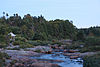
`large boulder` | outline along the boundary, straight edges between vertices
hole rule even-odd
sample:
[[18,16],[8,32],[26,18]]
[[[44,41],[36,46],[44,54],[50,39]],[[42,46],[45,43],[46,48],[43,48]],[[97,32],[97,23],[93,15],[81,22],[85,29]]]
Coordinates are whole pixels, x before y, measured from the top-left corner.
[[45,53],[51,53],[52,50],[53,49],[47,46],[37,46],[33,48],[27,48],[25,49],[33,51],[37,51],[40,52],[38,51]]
[[74,59],[79,58],[79,56],[70,56],[70,59]]
[[64,52],[72,53],[79,52],[79,50],[75,49],[77,50],[64,50]]

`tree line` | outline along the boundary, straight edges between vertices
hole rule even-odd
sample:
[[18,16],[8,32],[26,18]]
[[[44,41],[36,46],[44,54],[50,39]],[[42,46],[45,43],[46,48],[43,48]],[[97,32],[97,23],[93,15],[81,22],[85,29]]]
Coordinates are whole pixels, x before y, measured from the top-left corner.
[[37,17],[35,16],[31,16],[30,14],[24,15],[23,19],[22,17],[17,14],[13,14],[13,16],[9,16],[7,12],[6,15],[4,11],[3,13],[3,15],[0,19],[0,41],[5,41],[6,35],[11,32],[12,32],[18,36],[23,37],[28,40],[51,40],[55,39],[59,40],[64,39],[79,40],[83,40],[88,36],[98,36],[96,37],[100,36],[100,27],[94,27],[79,29],[75,26],[74,26],[72,21],[66,20],[61,20],[59,19],[47,21],[49,20],[47,20],[41,15]]
[[49,21],[45,19],[42,15],[37,17],[35,16],[31,16],[30,14],[24,15],[23,19],[22,17],[17,14],[12,15],[14,16],[9,16],[7,12],[6,16],[5,17],[5,13],[3,13],[3,17],[0,18],[0,37],[2,41],[6,36],[8,33],[12,32],[17,35],[25,38],[28,40],[45,40],[60,39],[75,39],[76,37],[77,30],[76,28],[72,23],[72,21],[66,20],[59,20],[61,19],[51,20]]

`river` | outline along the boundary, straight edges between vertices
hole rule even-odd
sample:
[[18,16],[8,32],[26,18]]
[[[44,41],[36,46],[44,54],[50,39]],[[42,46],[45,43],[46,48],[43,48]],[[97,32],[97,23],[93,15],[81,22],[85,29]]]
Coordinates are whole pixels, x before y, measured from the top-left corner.
[[62,67],[83,67],[83,60],[80,58],[75,59],[71,59],[67,56],[65,56],[61,53],[63,52],[54,52],[51,54],[46,54],[39,56],[35,57],[31,57],[31,59],[35,59],[48,60],[61,60],[65,62],[53,62],[51,63],[55,63],[61,66]]

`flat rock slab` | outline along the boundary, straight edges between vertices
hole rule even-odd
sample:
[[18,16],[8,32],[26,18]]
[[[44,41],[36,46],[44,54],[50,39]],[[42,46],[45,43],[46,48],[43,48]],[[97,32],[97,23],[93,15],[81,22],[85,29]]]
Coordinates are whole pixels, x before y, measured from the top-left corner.
[[7,53],[10,57],[11,55],[11,59],[16,59],[29,58],[31,56],[40,56],[42,54],[40,53],[39,53],[31,51],[26,51],[14,50],[4,50],[1,52]]
[[45,46],[37,46],[33,48],[26,48],[27,50],[36,51],[40,50],[41,51],[52,51],[52,48]]
[[33,63],[32,66],[35,67],[61,67],[57,64],[47,63]]
[[17,46],[9,46],[5,48],[19,48],[18,44]]
[[68,56],[73,56],[77,57],[75,56],[80,57],[89,56],[94,55],[100,53],[100,51],[96,52],[88,52],[82,53],[78,52],[74,53],[63,53],[63,55]]
[[61,67],[57,64],[47,63],[34,63],[26,65],[24,64],[18,63],[14,63],[16,64],[12,66],[15,67]]

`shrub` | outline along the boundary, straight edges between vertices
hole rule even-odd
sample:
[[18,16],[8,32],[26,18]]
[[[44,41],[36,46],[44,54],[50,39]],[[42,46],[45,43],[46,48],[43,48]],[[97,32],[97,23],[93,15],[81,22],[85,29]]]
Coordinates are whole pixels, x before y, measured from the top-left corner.
[[91,56],[87,56],[83,58],[84,62],[83,63],[83,67],[100,67],[100,54],[96,54],[98,55]]
[[27,43],[26,44],[22,44],[21,43],[20,48],[30,48],[35,46]]
[[18,36],[20,37],[15,37],[15,41],[19,41],[26,42],[28,40],[26,38],[22,37]]
[[27,43],[37,46],[37,45],[41,45],[36,41],[28,41]]
[[85,46],[83,45],[86,44],[81,41],[73,41],[72,44],[66,44],[66,48],[69,49],[80,49],[81,48],[80,45],[81,45]]
[[21,41],[15,41],[14,40],[13,45],[20,45],[21,43]]
[[37,46],[38,45],[45,45],[52,44],[52,42],[50,41],[45,41],[38,40],[34,41],[28,41],[27,43]]
[[0,35],[0,42],[6,42],[6,38],[5,35]]
[[53,44],[58,44],[60,47],[62,44],[64,44],[58,41],[54,41],[50,44],[55,45]]
[[5,67],[5,60],[10,58],[11,57],[7,55],[9,54],[3,53],[0,52],[0,67]]
[[34,51],[40,53],[42,51],[38,49],[39,50]]
[[2,42],[0,44],[0,48],[3,48],[7,46],[8,45]]
[[86,45],[100,45],[100,38],[99,37],[95,37],[91,36],[92,37],[87,37],[85,41]]
[[100,46],[90,46],[82,48],[81,48],[80,52],[89,52],[100,51]]
[[20,50],[20,48],[16,47],[14,48],[8,48],[8,50]]

